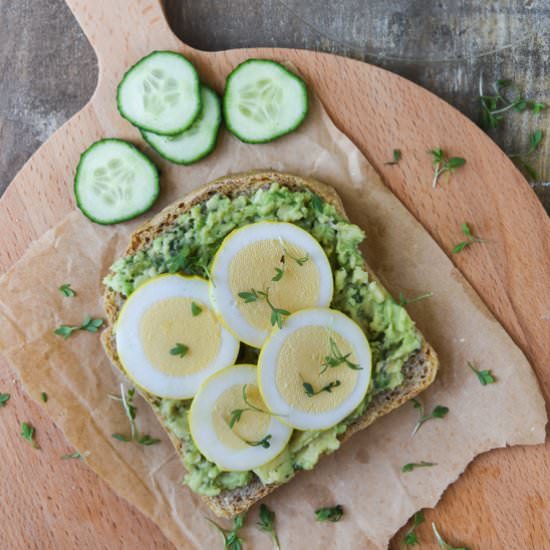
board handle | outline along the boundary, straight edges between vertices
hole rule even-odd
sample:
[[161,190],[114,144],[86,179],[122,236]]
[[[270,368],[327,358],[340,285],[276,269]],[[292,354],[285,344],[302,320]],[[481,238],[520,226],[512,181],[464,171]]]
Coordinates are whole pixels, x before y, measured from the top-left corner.
[[154,49],[182,49],[182,44],[173,33],[167,22],[161,0],[66,0],[67,3],[97,55],[100,73],[113,72],[118,74],[137,60],[136,55],[145,55]]

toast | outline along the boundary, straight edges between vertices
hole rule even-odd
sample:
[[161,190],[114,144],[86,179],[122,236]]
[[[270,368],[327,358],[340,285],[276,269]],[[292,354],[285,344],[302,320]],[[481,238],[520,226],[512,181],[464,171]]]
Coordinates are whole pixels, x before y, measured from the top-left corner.
[[[154,238],[170,229],[182,213],[207,200],[214,194],[222,194],[232,198],[244,194],[250,194],[274,181],[291,190],[301,190],[308,189],[333,206],[339,214],[347,219],[342,202],[336,192],[329,186],[312,179],[271,171],[254,171],[247,173],[231,175],[220,178],[194,191],[182,200],[170,205],[133,233],[125,255],[131,255],[149,246]],[[341,442],[346,441],[355,433],[366,428],[378,418],[389,413],[417,395],[429,386],[435,378],[438,368],[438,360],[435,352],[420,334],[421,347],[408,358],[402,370],[404,377],[403,383],[395,389],[383,391],[375,395],[364,414],[347,427],[346,431],[338,436]],[[231,518],[247,510],[255,503],[279,487],[280,483],[265,485],[255,476],[252,481],[246,486],[230,490],[226,489],[216,496],[201,496],[212,511],[218,516]],[[102,336],[103,346],[113,365],[124,372],[117,356],[113,327],[126,297],[106,287],[104,299],[108,325]],[[183,443],[167,426],[160,414],[156,413],[159,421],[167,432],[178,454],[182,454]],[[152,406],[156,397],[142,391],[143,398]],[[371,279],[379,282],[372,271],[365,262],[365,268]]]

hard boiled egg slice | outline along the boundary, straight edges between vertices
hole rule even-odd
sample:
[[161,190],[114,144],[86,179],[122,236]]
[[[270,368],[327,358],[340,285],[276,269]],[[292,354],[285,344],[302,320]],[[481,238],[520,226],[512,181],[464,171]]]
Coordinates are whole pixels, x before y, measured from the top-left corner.
[[161,275],[150,280],[137,288],[129,297],[120,312],[115,329],[117,353],[128,375],[139,386],[150,393],[162,397],[186,399],[193,396],[202,382],[209,376],[235,362],[240,344],[222,325],[210,306],[207,281],[197,277],[185,277],[178,275]]
[[261,347],[273,327],[282,323],[288,314],[305,308],[330,305],[333,294],[333,278],[329,262],[322,247],[308,232],[291,223],[259,222],[235,230],[226,237],[216,255],[211,269],[210,292],[212,303],[225,325],[240,340],[254,347]]
[[192,403],[189,417],[190,433],[197,447],[204,456],[223,470],[236,471],[246,471],[260,466],[272,460],[280,454],[286,446],[293,430],[280,422],[276,417],[258,410],[268,411],[257,389],[257,368],[252,365],[236,365],[227,368],[213,375],[202,384]]
[[271,334],[261,351],[258,366],[258,380],[261,394],[268,408],[279,413],[282,421],[299,430],[317,430],[326,429],[338,423],[352,412],[363,399],[369,386],[371,375],[371,354],[368,342],[361,328],[343,313],[326,308],[312,308],[295,313],[288,317],[282,329]]

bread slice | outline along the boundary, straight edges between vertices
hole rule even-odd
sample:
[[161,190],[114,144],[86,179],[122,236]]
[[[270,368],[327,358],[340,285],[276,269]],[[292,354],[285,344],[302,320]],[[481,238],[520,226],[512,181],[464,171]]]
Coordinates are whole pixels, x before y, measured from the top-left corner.
[[[154,238],[171,228],[176,222],[180,215],[194,206],[207,200],[217,192],[232,198],[242,194],[252,194],[258,189],[275,181],[291,190],[302,190],[306,188],[317,194],[325,201],[333,205],[342,216],[346,217],[343,205],[335,190],[329,186],[312,179],[273,171],[255,171],[247,173],[231,175],[220,178],[196,190],[183,199],[166,208],[132,234],[126,255],[130,255],[148,247]],[[358,418],[339,438],[343,443],[355,433],[364,429],[378,418],[389,413],[427,388],[434,381],[438,367],[437,354],[422,336],[422,347],[410,356],[403,368],[404,382],[397,388],[377,394],[362,417]],[[264,485],[256,476],[247,486],[230,490],[225,490],[215,497],[203,496],[204,501],[216,515],[230,518],[247,510],[255,503],[276,489],[280,484]],[[125,299],[123,295],[107,288],[104,297],[108,326],[102,335],[102,342],[106,352],[114,366],[124,372],[117,356],[113,327]],[[158,419],[168,433],[178,453],[182,453],[182,442],[165,424],[162,417],[157,414]],[[365,268],[372,280],[378,280],[365,262]],[[142,392],[143,396],[151,405],[155,397]]]

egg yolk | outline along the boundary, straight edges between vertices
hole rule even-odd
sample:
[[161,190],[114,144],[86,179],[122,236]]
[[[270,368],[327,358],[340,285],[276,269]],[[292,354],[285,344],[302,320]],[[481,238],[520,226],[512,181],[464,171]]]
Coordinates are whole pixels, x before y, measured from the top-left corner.
[[[187,297],[176,297],[159,301],[149,307],[140,320],[140,339],[145,355],[152,366],[159,371],[169,375],[182,376],[194,374],[209,366],[218,354],[221,343],[221,326],[214,314],[203,304]],[[193,302],[201,308],[201,312],[197,315],[193,315]]]
[[[229,287],[240,313],[250,325],[263,330],[271,330],[271,309],[264,299],[247,303],[239,296],[239,292],[249,292],[253,289],[264,292],[269,287],[269,297],[272,304],[278,308],[293,312],[317,305],[320,291],[319,271],[315,264],[302,249],[277,239],[257,241],[242,248],[232,259],[229,269]],[[272,281],[277,275],[276,268],[285,271],[278,281]]]
[[[345,356],[350,353],[347,359],[356,365],[357,361],[350,345],[341,335],[327,328],[318,326],[306,326],[296,330],[287,337],[281,347],[277,359],[276,382],[278,391],[289,405],[296,409],[312,413],[324,413],[339,406],[351,393],[355,387],[359,371],[351,368],[343,361],[337,366],[328,368],[321,374],[327,357]],[[304,384],[310,384],[313,391],[318,393],[310,397],[307,395]],[[334,346],[331,350],[331,338],[341,354],[334,354]],[[319,391],[331,384],[339,384],[328,391]]]
[[[214,428],[218,438],[225,446],[237,450],[241,450],[250,447],[246,442],[256,442],[265,437],[270,423],[270,415],[252,410],[247,410],[242,413],[239,420],[230,429],[229,425],[232,411],[239,409],[249,409],[243,398],[243,385],[234,385],[221,394],[214,405],[212,416]],[[248,401],[258,408],[267,410],[256,385],[246,385],[246,396]]]

